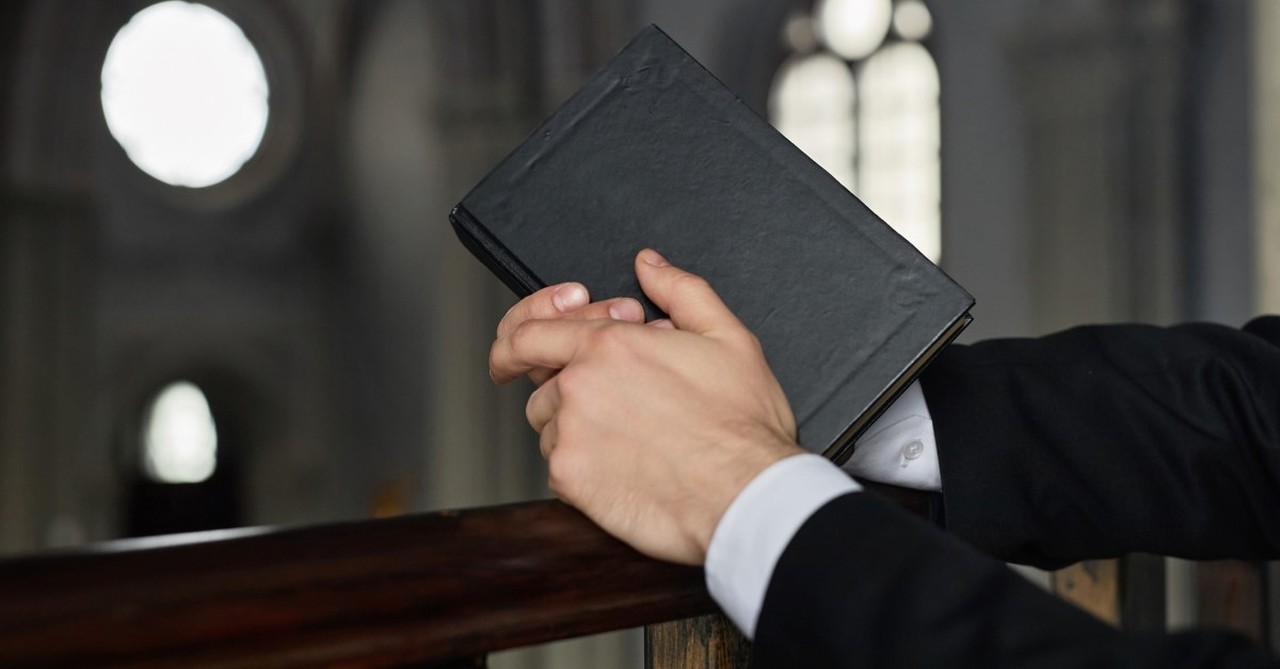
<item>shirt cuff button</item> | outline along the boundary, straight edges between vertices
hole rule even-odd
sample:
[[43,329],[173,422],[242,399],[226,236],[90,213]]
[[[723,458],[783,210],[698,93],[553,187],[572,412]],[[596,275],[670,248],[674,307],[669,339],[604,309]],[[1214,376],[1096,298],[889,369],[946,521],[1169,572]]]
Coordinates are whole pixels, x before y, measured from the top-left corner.
[[919,440],[914,440],[905,445],[902,451],[903,461],[901,466],[905,467],[908,461],[917,459],[924,453],[924,444]]

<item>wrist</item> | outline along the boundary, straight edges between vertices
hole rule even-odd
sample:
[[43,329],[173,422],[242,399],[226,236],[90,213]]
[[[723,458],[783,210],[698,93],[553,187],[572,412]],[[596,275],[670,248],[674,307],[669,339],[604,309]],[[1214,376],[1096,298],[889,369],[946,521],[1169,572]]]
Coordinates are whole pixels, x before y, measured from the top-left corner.
[[731,458],[713,471],[709,472],[711,479],[701,482],[709,489],[715,489],[715,493],[706,497],[711,503],[705,508],[701,519],[693,524],[694,532],[692,538],[699,555],[698,563],[703,563],[713,537],[726,512],[746,487],[761,474],[783,459],[807,453],[792,439],[780,434],[768,434],[742,438],[738,445],[727,450]]
[[813,513],[834,498],[860,489],[857,483],[824,458],[814,454],[804,453],[794,457],[786,457],[753,479],[732,503],[717,527],[705,561],[705,571],[709,593],[746,635],[751,638],[775,564],[796,532]]

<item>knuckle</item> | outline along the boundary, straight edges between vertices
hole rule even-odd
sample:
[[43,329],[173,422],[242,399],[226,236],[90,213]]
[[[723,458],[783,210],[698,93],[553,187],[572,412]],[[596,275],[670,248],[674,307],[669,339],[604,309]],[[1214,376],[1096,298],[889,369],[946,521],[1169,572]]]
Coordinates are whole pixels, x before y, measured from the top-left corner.
[[562,446],[553,451],[548,460],[548,484],[552,491],[562,498],[567,500],[571,497],[571,493],[576,477],[576,468],[571,457],[571,451],[566,451]]
[[527,349],[532,339],[537,337],[538,326],[537,322],[528,320],[518,323],[508,336],[508,345],[511,351],[518,355],[522,352]]
[[757,355],[763,358],[764,352],[763,347],[758,337],[753,333],[747,329],[743,328],[740,335],[740,341],[742,346],[752,353]]
[[530,371],[527,375],[532,382],[537,386],[541,387],[554,377],[555,379],[554,371],[542,368],[538,368]]
[[685,273],[680,275],[673,280],[673,288],[682,293],[702,293],[707,291],[710,287],[709,283],[702,277],[692,274]]
[[607,354],[626,347],[628,329],[618,324],[610,323],[601,326],[593,330],[588,337],[588,345],[594,352]]
[[497,335],[501,336],[512,331],[524,323],[534,318],[546,309],[539,307],[543,302],[549,302],[549,297],[543,294],[546,288],[520,300],[508,309],[500,321],[497,328]]
[[517,316],[520,304],[518,303],[507,310],[496,326],[495,335],[500,338],[516,324],[518,323]]
[[554,491],[558,492],[562,490],[565,482],[562,461],[563,463],[563,451],[558,452],[553,450],[547,460],[548,481]]
[[525,414],[526,420],[533,429],[538,432],[541,432],[535,407],[535,403],[536,391],[525,404]]
[[562,398],[573,398],[590,391],[586,389],[589,382],[589,376],[578,367],[570,367],[561,371],[556,378],[556,382],[559,393]]

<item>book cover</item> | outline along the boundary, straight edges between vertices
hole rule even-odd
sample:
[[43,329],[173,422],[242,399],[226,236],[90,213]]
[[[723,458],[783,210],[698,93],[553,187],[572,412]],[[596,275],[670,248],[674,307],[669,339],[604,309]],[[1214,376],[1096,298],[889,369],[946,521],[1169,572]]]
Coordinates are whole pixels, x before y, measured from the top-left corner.
[[643,295],[632,270],[635,253],[648,246],[659,251],[674,264],[705,277],[739,318],[756,334],[797,418],[800,445],[842,463],[857,435],[969,321],[970,296],[827,173],[758,116],[660,30],[650,26],[599,71],[471,191],[450,214],[460,240],[519,296],[545,286],[571,280],[585,283],[594,299],[630,295],[642,301],[650,318],[662,315]]

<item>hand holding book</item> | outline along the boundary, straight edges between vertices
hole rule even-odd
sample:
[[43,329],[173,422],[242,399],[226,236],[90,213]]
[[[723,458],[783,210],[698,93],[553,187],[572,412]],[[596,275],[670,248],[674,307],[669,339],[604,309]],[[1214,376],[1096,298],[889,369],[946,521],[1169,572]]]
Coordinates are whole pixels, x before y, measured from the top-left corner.
[[520,296],[550,285],[577,281],[599,296],[635,298],[652,320],[665,314],[639,290],[631,265],[639,249],[654,247],[675,263],[710,281],[723,301],[757,338],[796,415],[800,445],[840,463],[850,455],[854,439],[967,323],[972,298],[844,188],[737,99],[657,28],[649,28],[592,78],[471,191],[450,215],[460,239]]
[[720,518],[741,489],[765,469],[782,458],[803,452],[795,442],[796,426],[787,399],[764,358],[759,343],[703,279],[670,265],[656,252],[644,251],[637,258],[634,271],[646,296],[671,316],[669,320],[644,324],[627,312],[630,303],[613,300],[565,310],[556,304],[578,305],[583,295],[566,303],[558,285],[527,297],[504,318],[490,354],[490,375],[501,382],[535,371],[545,380],[529,399],[526,416],[540,435],[540,448],[549,465],[551,490],[610,532],[651,557],[700,565]]

